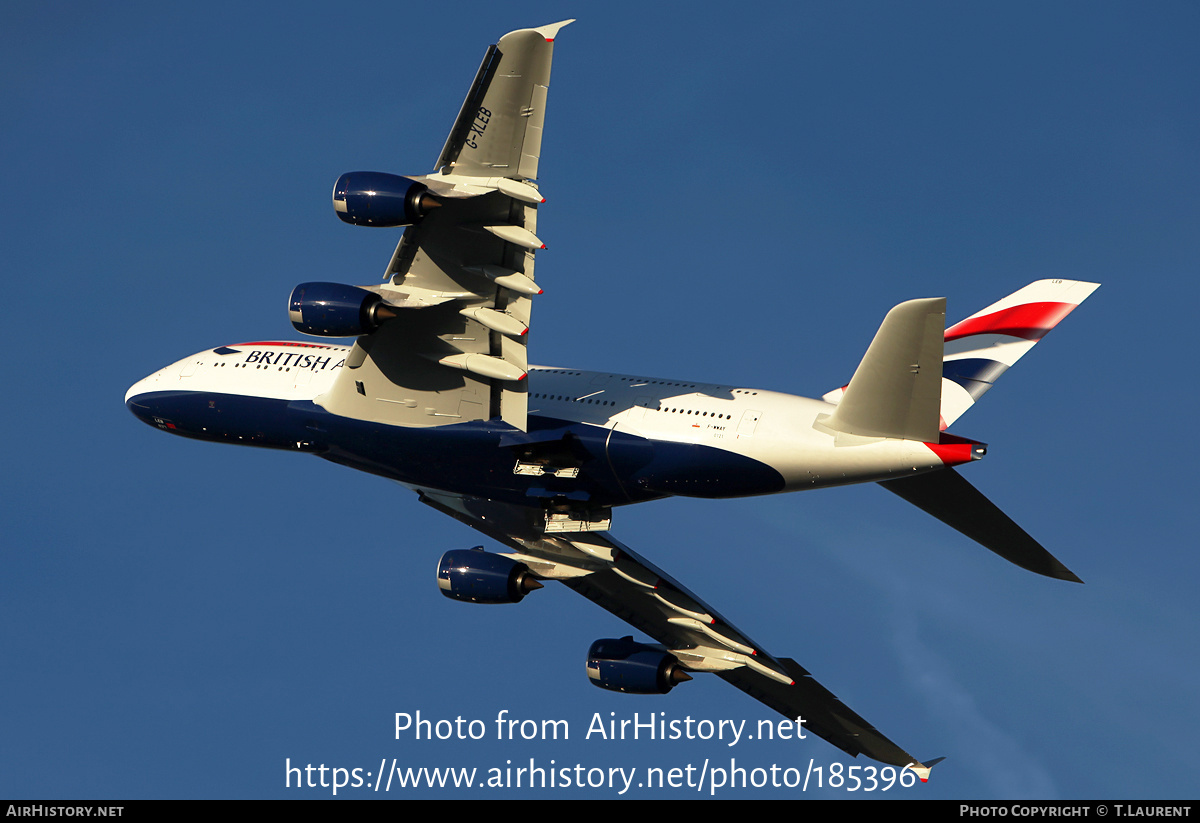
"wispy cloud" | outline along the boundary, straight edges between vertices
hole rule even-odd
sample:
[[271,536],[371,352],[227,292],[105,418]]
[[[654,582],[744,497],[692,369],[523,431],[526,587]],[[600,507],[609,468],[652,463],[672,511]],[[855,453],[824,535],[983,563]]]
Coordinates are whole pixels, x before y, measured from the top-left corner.
[[[973,634],[970,622],[962,619],[970,611],[961,589],[915,591],[908,577],[897,573],[896,559],[927,554],[928,536],[922,538],[924,547],[897,534],[893,527],[881,528],[869,522],[855,522],[853,548],[847,551],[847,533],[836,525],[796,519],[795,512],[781,506],[773,510],[773,524],[790,532],[824,554],[858,580],[863,592],[872,591],[891,629],[890,644],[899,662],[906,690],[917,694],[931,716],[954,732],[945,751],[915,753],[923,757],[946,756],[953,758],[955,766],[977,774],[977,783],[996,797],[1052,799],[1061,795],[1048,768],[1013,735],[981,709],[972,692],[956,675],[954,663],[923,640],[935,627],[951,625]],[[980,642],[995,640],[993,631],[979,626]]]
[[891,602],[893,642],[907,682],[921,697],[931,714],[935,713],[951,728],[970,756],[962,758],[962,766],[977,773],[980,779],[995,795],[1010,798],[1056,799],[1060,795],[1049,772],[1037,758],[1025,751],[1018,739],[987,717],[969,691],[956,678],[946,660],[923,642],[921,632],[922,618],[913,611],[906,597],[893,597]]

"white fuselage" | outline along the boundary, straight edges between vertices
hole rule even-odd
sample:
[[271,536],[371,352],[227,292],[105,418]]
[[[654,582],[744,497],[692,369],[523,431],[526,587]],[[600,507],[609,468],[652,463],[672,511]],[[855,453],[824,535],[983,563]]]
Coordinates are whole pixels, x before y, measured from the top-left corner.
[[[612,442],[614,434],[652,444],[657,456],[671,455],[671,485],[659,485],[664,493],[703,496],[736,496],[883,480],[947,466],[946,452],[917,441],[854,436],[836,432],[821,424],[836,407],[824,401],[759,389],[549,367],[530,367],[528,375],[528,417],[543,427],[569,426],[592,434],[592,438]],[[178,421],[181,413],[153,412],[149,399],[242,398],[283,401],[279,409],[310,403],[318,407],[343,367],[350,347],[305,343],[261,342],[203,351],[167,366],[135,384],[126,395],[126,402],[137,415],[162,428],[201,437],[215,435],[212,426],[235,427],[235,413],[227,413],[218,421]],[[779,481],[770,487],[721,485],[707,494],[703,485],[707,464],[729,472],[733,455],[778,473]],[[226,441],[279,446],[276,442],[263,443],[224,432]],[[426,434],[454,426],[421,430]]]

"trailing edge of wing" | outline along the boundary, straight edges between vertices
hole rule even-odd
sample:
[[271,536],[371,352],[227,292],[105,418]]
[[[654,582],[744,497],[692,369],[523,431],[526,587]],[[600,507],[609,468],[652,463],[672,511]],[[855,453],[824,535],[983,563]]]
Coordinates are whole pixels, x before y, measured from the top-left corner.
[[936,471],[878,483],[887,489],[1009,561],[1027,570],[1053,578],[1082,583],[1080,579],[951,467]]

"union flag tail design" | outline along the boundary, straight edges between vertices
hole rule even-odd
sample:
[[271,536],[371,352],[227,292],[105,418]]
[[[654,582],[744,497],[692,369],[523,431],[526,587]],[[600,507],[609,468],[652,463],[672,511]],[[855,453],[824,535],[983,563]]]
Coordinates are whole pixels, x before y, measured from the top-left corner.
[[[939,428],[944,431],[990,389],[997,379],[1023,356],[1045,335],[1098,288],[1100,284],[1078,281],[1048,279],[1035,282],[948,328],[944,336]],[[827,393],[822,398],[828,402],[840,405],[848,386],[844,386]]]
[[984,394],[990,389],[997,379],[1023,356],[1044,336],[1091,294],[1100,284],[1063,280],[1042,280],[1033,283],[947,329],[945,333],[940,425],[943,430],[952,424]]

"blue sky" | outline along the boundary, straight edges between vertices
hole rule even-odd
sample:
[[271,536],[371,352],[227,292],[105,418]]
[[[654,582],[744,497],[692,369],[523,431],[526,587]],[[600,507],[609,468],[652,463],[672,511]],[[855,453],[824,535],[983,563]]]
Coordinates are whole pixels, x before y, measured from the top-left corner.
[[[1104,286],[953,428],[992,447],[965,475],[1087,582],[1079,587],[1023,573],[875,486],[733,501],[670,500],[616,512],[614,534],[678,578],[774,654],[793,657],[889,737],[921,757],[947,756],[928,785],[883,797],[1060,798],[1196,797],[1197,555],[1193,359],[1200,250],[1200,73],[1195,5],[1165,4],[690,4],[684,12],[638,4],[460,3],[454,8],[376,4],[14,5],[0,33],[3,274],[10,306],[0,589],[0,796],[68,798],[329,796],[329,789],[285,789],[285,762],[376,770],[383,758],[418,767],[648,767],[860,765],[821,741],[607,741],[583,738],[593,717],[758,721],[774,715],[715,678],[700,677],[661,699],[607,694],[586,683],[583,658],[592,639],[626,633],[623,623],[556,585],[513,607],[476,607],[443,599],[433,580],[441,552],[478,543],[475,533],[425,507],[404,488],[305,456],[188,442],[149,430],[122,407],[127,386],[193,351],[249,340],[296,337],[283,308],[292,286],[310,280],[375,283],[387,263],[398,232],[350,228],[334,218],[328,192],[339,173],[360,168],[416,175],[430,170],[485,47],[508,30],[578,17],[558,38],[543,155],[540,284],[530,346],[534,362],[745,385],[816,396],[848,379],[886,310],[906,298],[946,295],[954,321],[1039,278],[1087,279]],[[425,719],[482,719],[490,733],[480,741],[394,739],[393,715],[419,711]],[[499,712],[513,718],[568,721],[569,741],[495,740]],[[448,797],[615,797],[606,789],[434,791]],[[749,788],[717,797],[796,797],[798,790]],[[695,789],[632,789],[633,797],[698,797]]]

